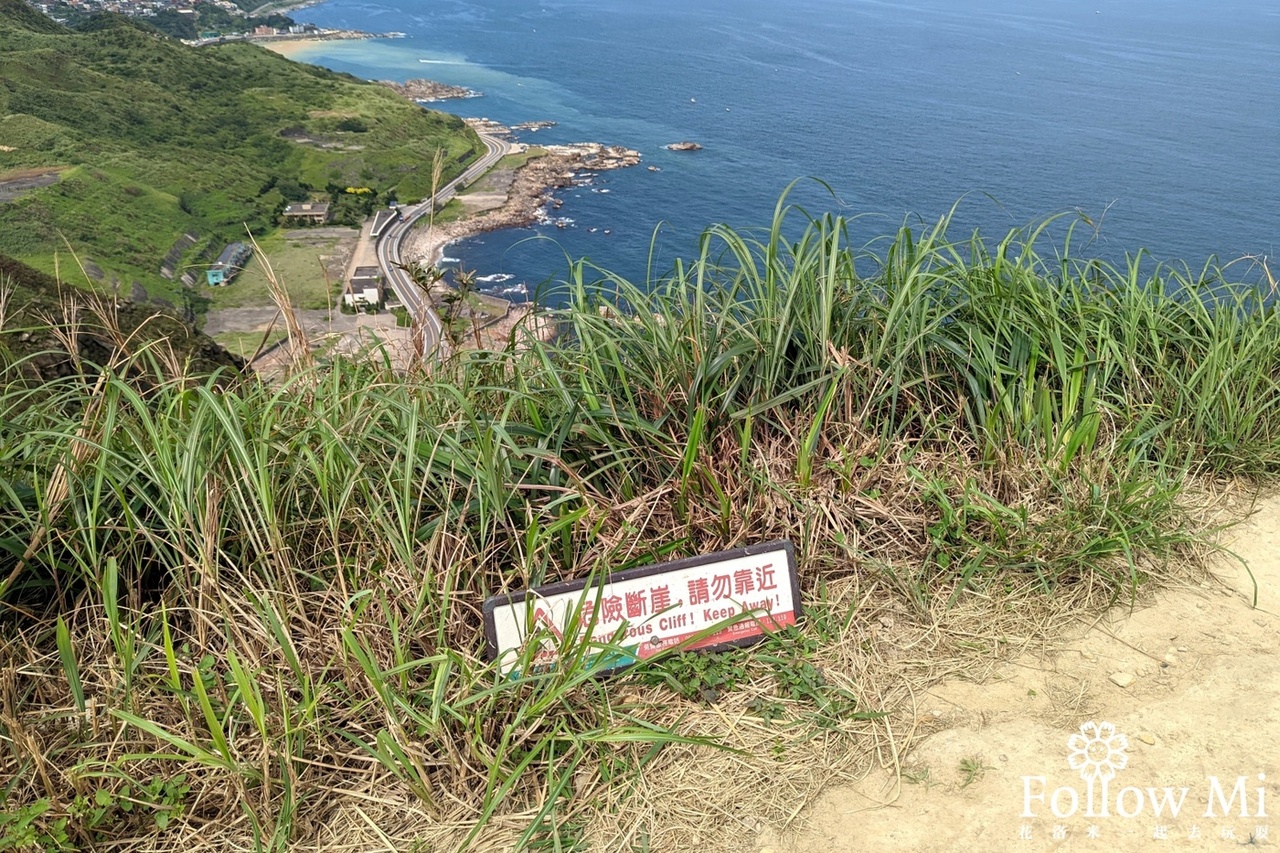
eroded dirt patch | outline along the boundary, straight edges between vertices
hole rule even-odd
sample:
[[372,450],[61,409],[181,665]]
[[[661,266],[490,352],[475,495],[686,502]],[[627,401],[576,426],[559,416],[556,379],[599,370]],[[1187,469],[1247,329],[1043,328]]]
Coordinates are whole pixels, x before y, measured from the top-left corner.
[[[1141,609],[1118,608],[1053,645],[1003,666],[983,684],[948,681],[918,700],[917,725],[935,732],[903,759],[901,782],[893,772],[875,773],[857,785],[829,789],[787,829],[762,832],[757,849],[776,853],[810,851],[1088,850],[1219,849],[1272,844],[1269,812],[1280,799],[1280,759],[1274,747],[1280,728],[1280,498],[1259,502],[1249,520],[1234,531],[1232,548],[1246,562],[1258,584],[1258,605],[1252,607],[1253,582],[1244,566],[1224,559],[1215,565],[1215,578],[1162,593]],[[1069,765],[1073,735],[1100,753],[1090,764]],[[1102,779],[1109,771],[1107,812],[1102,815]],[[1094,814],[1088,811],[1089,773],[1094,784]],[[1089,724],[1112,723],[1115,729],[1083,729]]]
[[16,170],[0,175],[0,203],[12,202],[33,191],[56,183],[60,178],[63,169],[34,168],[28,169]]

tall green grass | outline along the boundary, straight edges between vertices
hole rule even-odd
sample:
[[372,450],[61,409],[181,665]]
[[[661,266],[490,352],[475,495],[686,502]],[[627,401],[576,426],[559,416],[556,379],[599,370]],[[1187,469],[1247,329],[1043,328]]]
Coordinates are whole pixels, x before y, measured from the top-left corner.
[[977,236],[957,243],[947,237],[948,218],[918,236],[905,226],[879,256],[849,250],[846,221],[831,217],[810,221],[796,243],[782,241],[782,208],[772,230],[757,239],[721,226],[705,233],[698,258],[652,286],[607,278],[612,298],[632,307],[626,324],[599,306],[598,272],[579,265],[568,290],[572,356],[583,360],[582,391],[589,398],[621,399],[643,422],[694,424],[699,410],[716,422],[746,422],[771,412],[818,414],[834,382],[846,416],[874,425],[887,438],[909,430],[920,436],[955,423],[994,452],[1009,442],[1066,464],[1105,437],[1128,457],[1168,466],[1249,475],[1274,473],[1280,440],[1275,429],[1280,348],[1273,294],[1257,282],[1230,283],[1222,269],[1209,265],[1199,272],[1151,263],[1141,252],[1120,266],[1042,246],[1053,220],[1008,235],[993,248]]
[[[436,368],[408,376],[347,360],[311,367],[273,384],[251,377],[183,375],[147,348],[123,343],[106,364],[32,390],[12,363],[0,399],[0,524],[8,713],[2,717],[5,809],[26,809],[47,835],[61,818],[90,841],[210,830],[225,811],[257,849],[287,849],[310,840],[350,778],[412,798],[455,844],[475,842],[487,821],[523,814],[518,842],[531,844],[586,807],[591,785],[623,784],[680,731],[615,705],[588,654],[554,672],[505,679],[483,658],[479,606],[489,594],[658,558],[785,536],[798,542],[806,590],[853,572],[873,576],[923,619],[977,591],[998,597],[1100,591],[1102,601],[1132,592],[1196,537],[1179,496],[1189,478],[1205,475],[1270,478],[1280,464],[1280,323],[1266,293],[1213,267],[1195,273],[1133,259],[1119,266],[1070,255],[1071,237],[1045,248],[1050,222],[995,243],[949,239],[946,220],[918,234],[905,227],[878,253],[851,248],[848,223],[834,216],[805,220],[792,240],[783,205],[765,234],[711,228],[693,258],[657,280],[635,284],[576,263],[566,280],[560,337],[489,352],[458,352]],[[121,791],[170,783],[131,812]]]

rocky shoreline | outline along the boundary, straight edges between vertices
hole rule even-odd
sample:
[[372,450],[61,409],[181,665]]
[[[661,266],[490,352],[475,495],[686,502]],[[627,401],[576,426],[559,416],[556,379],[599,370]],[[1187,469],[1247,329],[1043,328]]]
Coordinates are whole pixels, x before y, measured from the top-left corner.
[[387,87],[404,97],[415,102],[433,102],[447,100],[480,97],[482,93],[471,89],[420,78],[407,80],[402,83],[386,80],[376,81],[380,84]]
[[405,260],[427,266],[438,263],[449,243],[482,233],[509,228],[524,227],[547,220],[546,207],[554,203],[553,194],[555,190],[571,186],[578,175],[630,167],[638,164],[642,158],[639,152],[619,146],[608,146],[598,143],[545,146],[546,154],[528,161],[516,171],[504,202],[500,207],[458,220],[429,228],[418,228],[409,237],[405,247]]

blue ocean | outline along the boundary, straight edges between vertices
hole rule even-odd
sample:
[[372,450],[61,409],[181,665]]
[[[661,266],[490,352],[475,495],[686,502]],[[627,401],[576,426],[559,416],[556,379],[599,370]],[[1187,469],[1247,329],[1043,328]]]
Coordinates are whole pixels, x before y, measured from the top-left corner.
[[[511,123],[549,119],[558,125],[523,137],[530,142],[596,141],[639,149],[645,163],[564,191],[561,215],[573,226],[514,229],[462,241],[447,253],[483,276],[512,276],[533,286],[565,276],[568,258],[581,258],[635,280],[644,279],[652,257],[659,273],[676,257],[693,255],[699,233],[713,222],[742,227],[767,226],[780,194],[798,178],[790,200],[815,215],[832,211],[853,219],[852,238],[859,245],[908,223],[927,226],[958,203],[954,236],[979,228],[992,238],[1053,213],[1081,214],[1097,231],[1089,251],[1116,261],[1143,248],[1157,259],[1190,263],[1274,254],[1280,244],[1280,3],[1255,0],[792,0],[332,0],[292,14],[322,26],[405,32],[405,39],[316,43],[297,58],[375,80],[424,77],[480,90],[484,97],[440,104],[449,111]],[[670,152],[662,146],[685,139],[705,146],[698,153]]]

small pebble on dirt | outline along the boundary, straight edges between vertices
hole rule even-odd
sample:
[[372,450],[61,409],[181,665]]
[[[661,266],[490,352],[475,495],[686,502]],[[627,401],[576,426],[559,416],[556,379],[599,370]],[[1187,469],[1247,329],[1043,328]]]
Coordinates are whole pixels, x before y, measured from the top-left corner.
[[1109,676],[1110,680],[1119,687],[1126,688],[1132,684],[1136,679],[1133,674],[1126,672],[1116,672]]
[[1149,745],[1155,745],[1156,741],[1155,737],[1148,733],[1141,733],[1136,737],[1143,743]]

